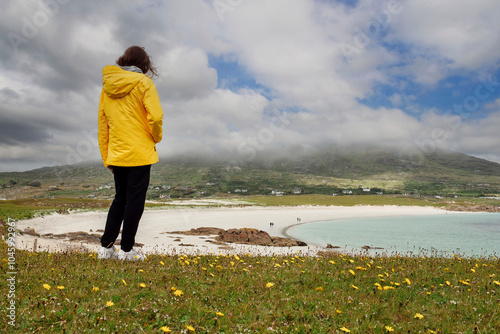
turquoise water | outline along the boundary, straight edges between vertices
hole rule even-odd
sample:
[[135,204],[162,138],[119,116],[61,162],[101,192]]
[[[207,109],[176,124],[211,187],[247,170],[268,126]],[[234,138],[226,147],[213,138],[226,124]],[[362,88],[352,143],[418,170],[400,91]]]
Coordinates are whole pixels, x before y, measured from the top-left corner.
[[347,251],[361,252],[363,246],[379,247],[384,249],[369,250],[370,254],[405,255],[449,256],[455,254],[464,256],[479,257],[500,256],[500,213],[467,213],[465,214],[457,214],[422,216],[372,218],[337,220],[308,223],[293,226],[285,232],[289,236],[303,241],[309,244],[324,247],[329,243],[334,246],[339,246]]

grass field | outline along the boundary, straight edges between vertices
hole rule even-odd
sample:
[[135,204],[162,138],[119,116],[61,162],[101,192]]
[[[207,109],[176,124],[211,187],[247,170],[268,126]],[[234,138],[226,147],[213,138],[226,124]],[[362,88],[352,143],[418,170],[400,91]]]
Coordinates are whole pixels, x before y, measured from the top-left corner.
[[[370,258],[335,255],[316,257],[254,257],[242,254],[234,256],[189,256],[167,257],[156,255],[143,262],[122,262],[115,260],[98,260],[93,253],[48,254],[17,251],[15,255],[16,268],[15,285],[16,302],[14,327],[8,324],[3,311],[0,326],[8,332],[37,333],[240,333],[500,333],[500,263],[497,258],[477,260],[456,257],[449,259],[413,257]],[[2,242],[2,272],[8,272],[7,247]],[[9,301],[4,297],[0,303],[2,310],[6,309]],[[2,284],[2,296],[7,296],[7,284]]]

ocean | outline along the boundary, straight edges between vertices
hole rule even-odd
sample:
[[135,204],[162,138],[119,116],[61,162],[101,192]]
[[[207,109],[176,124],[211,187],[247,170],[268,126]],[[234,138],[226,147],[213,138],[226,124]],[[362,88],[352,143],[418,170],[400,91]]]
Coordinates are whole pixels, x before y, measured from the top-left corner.
[[[454,213],[445,215],[415,216],[377,218],[347,219],[324,221],[300,224],[292,226],[285,231],[286,235],[313,245],[325,247],[330,244],[350,253],[368,253],[372,255],[433,256],[445,257],[455,255],[459,256],[487,258],[492,257],[500,257],[500,213]],[[371,248],[366,251],[367,246]]]

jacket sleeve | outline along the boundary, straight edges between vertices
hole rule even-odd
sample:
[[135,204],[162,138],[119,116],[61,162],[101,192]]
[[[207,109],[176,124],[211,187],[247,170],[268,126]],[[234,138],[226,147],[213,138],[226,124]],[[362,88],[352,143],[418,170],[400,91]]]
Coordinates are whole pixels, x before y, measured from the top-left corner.
[[100,98],[98,114],[98,141],[101,154],[103,162],[106,167],[108,166],[106,162],[108,155],[109,133],[109,127],[108,122],[106,116],[104,112],[104,92],[102,92]]
[[158,94],[155,86],[150,78],[148,84],[146,88],[143,100],[143,104],[147,112],[147,119],[151,132],[153,139],[155,143],[159,143],[162,139],[163,113]]

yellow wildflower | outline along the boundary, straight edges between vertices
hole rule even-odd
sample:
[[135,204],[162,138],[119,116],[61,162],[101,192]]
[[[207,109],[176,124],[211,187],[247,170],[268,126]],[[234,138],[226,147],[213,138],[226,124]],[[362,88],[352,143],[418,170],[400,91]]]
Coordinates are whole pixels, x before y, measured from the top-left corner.
[[128,284],[126,282],[123,278],[122,280],[123,284],[126,285]]
[[107,301],[106,304],[107,307],[110,307],[114,305],[115,304],[111,301]]
[[177,296],[178,297],[183,295],[183,291],[181,290],[178,290],[174,291],[174,296]]
[[338,309],[336,309],[336,313],[339,314],[340,314],[342,313],[343,312]]
[[357,286],[353,285],[351,285],[351,287],[357,290],[359,288]]
[[405,278],[405,282],[409,285],[411,285],[411,281],[407,278]]
[[62,290],[65,288],[64,286],[60,285],[61,286],[57,286],[57,289]]
[[324,288],[322,287],[318,287],[315,289],[317,292],[321,292],[324,291]]
[[416,313],[414,317],[415,319],[419,319],[419,320],[425,317],[421,314],[420,313]]
[[186,325],[185,327],[188,331],[195,332],[195,328],[189,325]]
[[99,288],[94,286],[92,289],[92,291],[97,292],[95,291],[99,291]]
[[274,286],[276,284],[269,282],[266,284],[266,288],[270,288]]
[[141,283],[138,285],[142,288],[145,288],[146,286],[146,284],[145,283]]
[[176,291],[176,287],[171,287],[171,291]]
[[216,315],[220,316],[224,316],[224,314],[220,312],[216,312]]
[[165,333],[169,333],[173,331],[169,328],[170,327],[164,326],[159,329],[161,330]]
[[43,288],[48,289],[46,290],[50,290],[51,286],[48,284],[43,284]]
[[350,333],[350,330],[345,327],[341,327],[340,330],[346,333]]
[[354,276],[355,276],[355,272],[351,269],[350,268],[349,273],[350,273]]
[[[160,261],[161,266],[162,265],[165,265],[163,261]],[[166,328],[170,330],[169,328],[164,326],[164,327],[161,328]]]
[[500,286],[500,281],[493,281],[493,283]]
[[385,326],[385,329],[389,332],[393,332],[394,330],[394,328],[389,326]]

